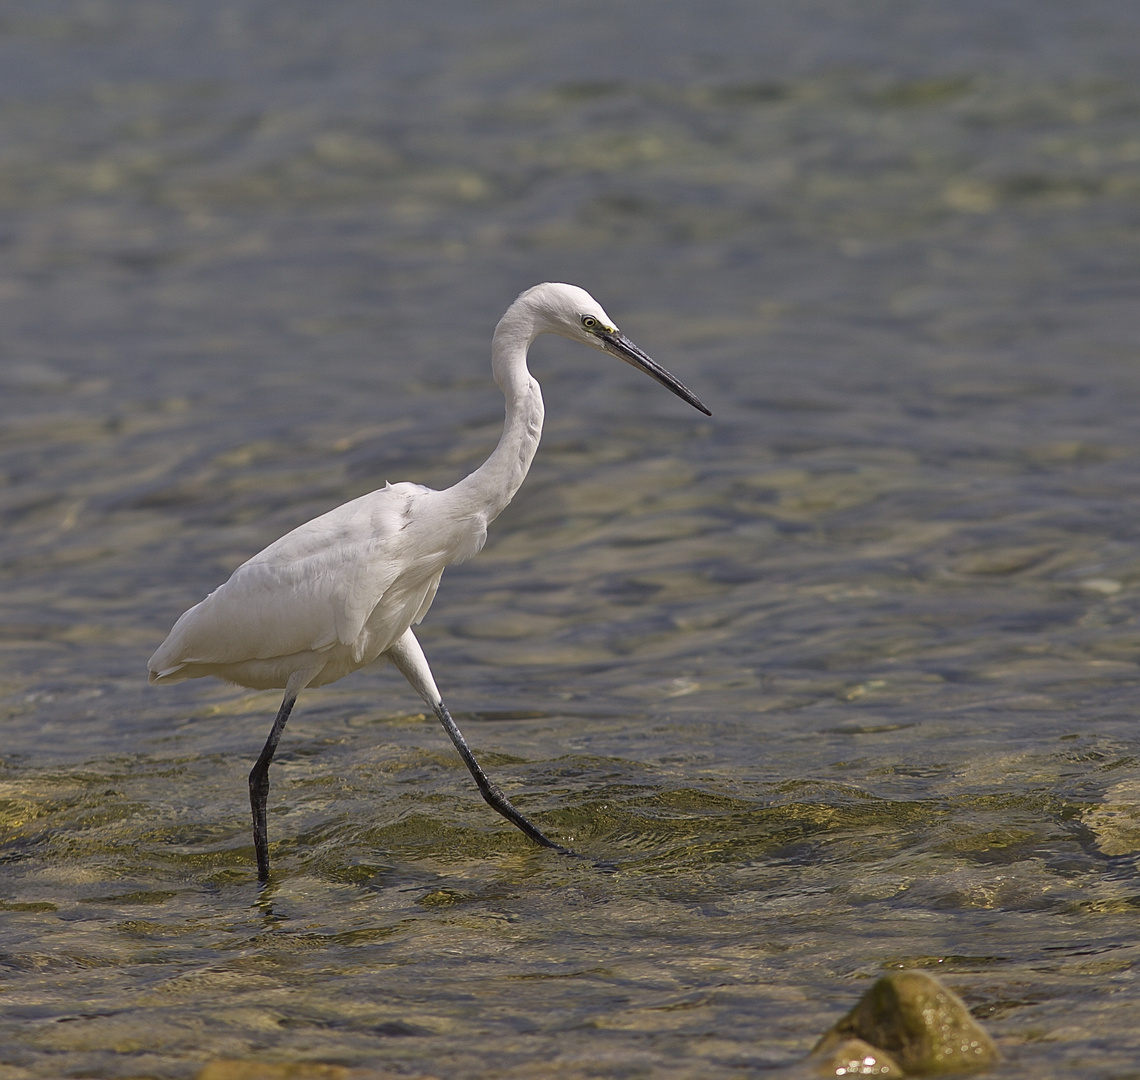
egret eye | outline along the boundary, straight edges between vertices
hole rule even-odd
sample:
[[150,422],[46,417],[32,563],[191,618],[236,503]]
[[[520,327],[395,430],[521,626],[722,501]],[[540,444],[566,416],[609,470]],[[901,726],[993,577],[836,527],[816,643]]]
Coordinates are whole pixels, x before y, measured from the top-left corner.
[[588,315],[584,315],[581,320],[584,328],[591,331],[595,330],[599,325],[599,321],[594,316]]

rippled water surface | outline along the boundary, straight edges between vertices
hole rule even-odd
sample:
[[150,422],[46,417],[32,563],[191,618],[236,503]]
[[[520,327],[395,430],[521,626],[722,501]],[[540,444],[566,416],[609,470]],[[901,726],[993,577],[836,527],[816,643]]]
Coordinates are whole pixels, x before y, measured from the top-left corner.
[[[1138,1014],[1140,595],[1140,85],[1135,64],[1140,8],[1126,0],[957,2],[451,3],[27,0],[0,8],[0,1078],[190,1076],[215,1057],[321,1061],[443,1077],[752,1077],[797,1061],[882,969],[919,966],[942,974],[1001,1043],[1007,1077],[1136,1075]],[[397,674],[377,668],[302,697],[272,771],[273,885],[257,892],[244,783],[279,699],[209,683],[147,688],[144,663],[177,615],[284,530],[391,479],[447,486],[479,463],[496,441],[503,404],[489,376],[489,333],[516,292],[544,278],[587,286],[633,338],[710,403],[709,421],[621,364],[545,338],[531,360],[547,394],[547,432],[530,478],[475,561],[449,571],[420,636],[446,700],[486,765],[528,815],[590,858],[570,861],[536,849],[483,805],[444,735]]]

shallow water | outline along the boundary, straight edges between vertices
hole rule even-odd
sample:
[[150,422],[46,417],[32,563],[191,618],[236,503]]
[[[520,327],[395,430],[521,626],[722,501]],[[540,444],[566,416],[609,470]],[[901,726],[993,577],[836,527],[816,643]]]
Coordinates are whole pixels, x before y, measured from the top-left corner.
[[[1140,787],[1135,711],[1140,675],[1140,330],[1140,94],[1134,61],[1140,10],[1130,3],[788,4],[457,4],[33,2],[0,15],[0,978],[0,1077],[186,1077],[217,1056],[325,1061],[447,1076],[751,1077],[798,1060],[882,969],[919,966],[942,974],[1001,1043],[1009,1076],[1131,1076],[1140,1057],[1136,980]],[[484,458],[502,421],[487,358],[492,325],[517,291],[543,278],[582,283],[639,343],[711,405],[709,421],[623,366],[544,338],[531,363],[547,394],[547,431],[531,476],[477,560],[449,571],[420,636],[446,699],[488,769],[541,826],[588,857],[570,861],[536,849],[483,805],[444,735],[392,671],[373,670],[302,697],[272,771],[273,886],[257,893],[243,788],[278,699],[206,683],[148,689],[144,663],[177,615],[283,530],[389,479],[448,485]]]

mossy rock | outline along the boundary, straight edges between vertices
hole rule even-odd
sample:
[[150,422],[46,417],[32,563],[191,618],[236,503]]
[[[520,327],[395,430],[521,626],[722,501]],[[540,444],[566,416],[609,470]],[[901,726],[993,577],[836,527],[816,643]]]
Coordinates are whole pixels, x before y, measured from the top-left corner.
[[858,1038],[889,1054],[908,1075],[927,1075],[977,1070],[995,1063],[1001,1058],[991,1039],[972,1016],[960,998],[930,974],[917,971],[901,971],[879,978],[852,1009],[820,1040],[812,1054],[818,1054],[840,1045],[845,1039]]

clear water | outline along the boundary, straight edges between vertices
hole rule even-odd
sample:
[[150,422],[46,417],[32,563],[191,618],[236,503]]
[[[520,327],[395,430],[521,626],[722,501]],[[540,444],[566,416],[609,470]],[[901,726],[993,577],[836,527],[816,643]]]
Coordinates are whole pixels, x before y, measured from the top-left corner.
[[[214,1057],[314,1060],[450,1077],[751,1077],[796,1061],[884,968],[917,965],[943,974],[1002,1044],[1006,1076],[1120,1077],[1137,1074],[1140,622],[1140,84],[1135,63],[1140,8],[1126,0],[965,2],[449,3],[25,0],[0,6],[0,1078],[190,1076]],[[542,279],[576,281],[715,410],[709,421],[624,366],[544,338],[531,363],[547,393],[548,427],[533,473],[477,560],[449,571],[421,636],[445,697],[488,769],[541,826],[609,869],[536,850],[484,806],[442,732],[395,673],[377,669],[302,697],[274,767],[269,822],[277,877],[258,894],[243,786],[278,699],[206,683],[148,689],[144,662],[177,615],[283,530],[389,479],[450,484],[495,444],[502,406],[487,367],[491,327],[517,291]]]

